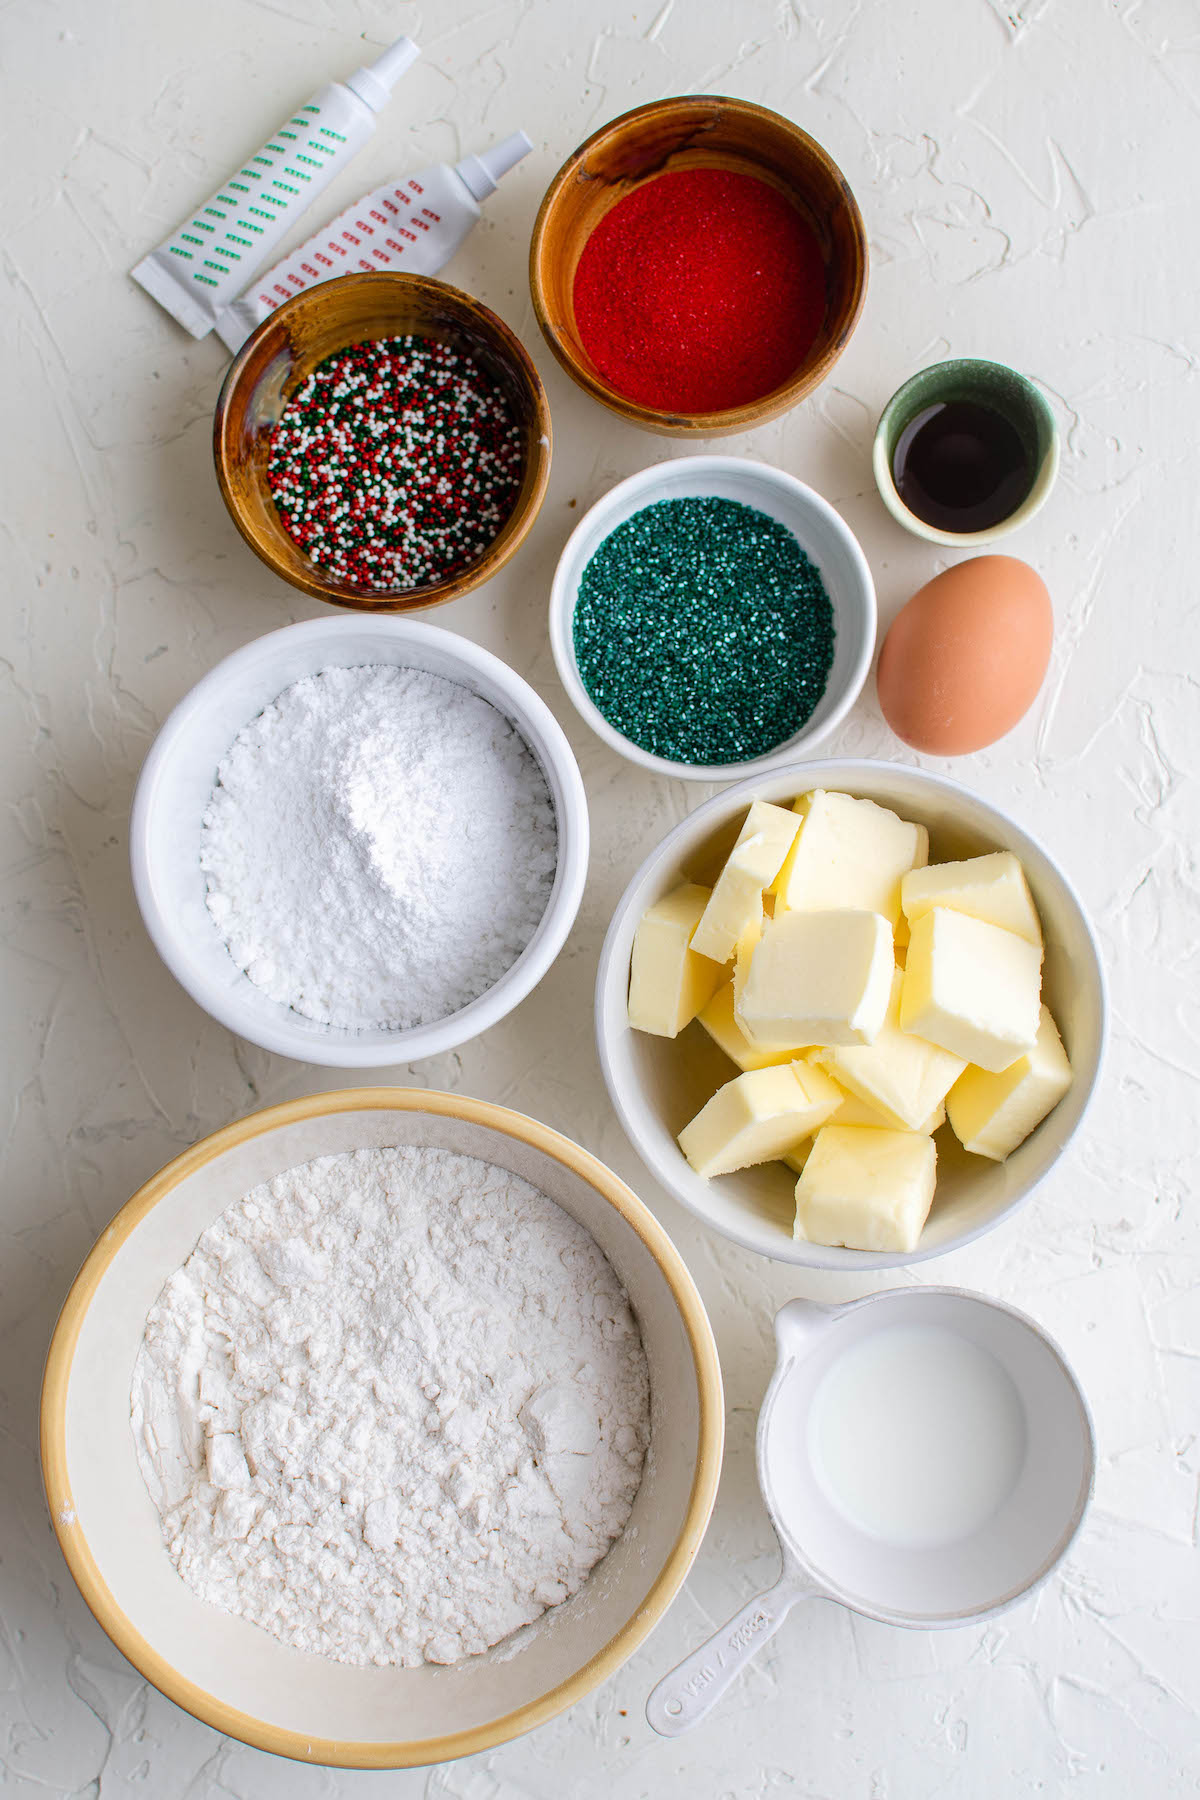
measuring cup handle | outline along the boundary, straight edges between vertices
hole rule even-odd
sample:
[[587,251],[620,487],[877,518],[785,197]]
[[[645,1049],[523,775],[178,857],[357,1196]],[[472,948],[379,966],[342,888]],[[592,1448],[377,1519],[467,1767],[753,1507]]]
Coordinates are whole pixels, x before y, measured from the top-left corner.
[[662,1736],[679,1736],[702,1719],[783,1622],[790,1609],[808,1589],[787,1572],[775,1586],[754,1598],[699,1648],[678,1665],[654,1688],[647,1702],[646,1717],[652,1728]]

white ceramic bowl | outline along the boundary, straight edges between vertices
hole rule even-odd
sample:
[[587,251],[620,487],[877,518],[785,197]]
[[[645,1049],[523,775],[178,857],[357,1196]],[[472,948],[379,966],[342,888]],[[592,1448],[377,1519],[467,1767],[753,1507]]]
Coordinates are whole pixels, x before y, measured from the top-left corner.
[[[549,615],[551,644],[561,681],[579,714],[604,743],[631,761],[658,774],[699,781],[723,780],[772,770],[811,750],[843,720],[860,692],[870,667],[876,636],[876,602],[872,577],[864,554],[848,526],[828,502],[796,478],[769,465],[730,455],[683,457],[649,467],[613,487],[582,517],[561,554],[552,586]],[[573,646],[573,618],[580,581],[591,557],[613,530],[645,507],[661,501],[710,495],[753,507],[788,528],[820,572],[833,609],[836,636],[833,663],[824,694],[803,728],[765,756],[730,764],[696,765],[676,762],[646,752],[614,728],[593,703],[580,677]]]
[[[615,911],[601,954],[596,994],[596,1026],[601,1062],[609,1093],[629,1138],[656,1179],[698,1218],[741,1245],[782,1261],[823,1269],[856,1270],[902,1266],[946,1253],[984,1234],[1015,1212],[1057,1160],[1082,1119],[1098,1077],[1106,1031],[1105,985],[1097,945],[1076,893],[1046,850],[1006,814],[948,779],[915,768],[874,761],[806,762],[739,784],[701,805],[663,840],[637,871]],[[1003,1164],[966,1155],[947,1126],[938,1133],[938,1189],[918,1249],[910,1254],[869,1252],[794,1241],[794,1181],[782,1164],[770,1164],[707,1181],[694,1174],[677,1146],[676,1133],[735,1070],[695,1022],[673,1042],[630,1030],[627,1019],[628,976],[634,931],[644,911],[684,878],[712,881],[753,798],[783,803],[812,788],[827,788],[873,799],[930,829],[930,861],[952,860],[998,848],[1013,851],[1023,863],[1040,914],[1045,942],[1042,993],[1061,1030],[1075,1076],[1071,1089],[1049,1116]]]
[[[68,1564],[91,1610],[125,1656],[166,1695],[207,1723],[261,1749],[319,1764],[374,1768],[422,1765],[480,1751],[541,1724],[608,1677],[643,1641],[678,1591],[704,1534],[716,1492],[722,1454],[723,1402],[716,1349],[702,1303],[680,1255],[645,1206],[604,1165],[556,1132],[508,1110],[457,1095],[370,1087],[293,1101],[231,1125],[178,1157],[131,1199],[101,1236],[70,1292],[51,1344],[42,1398],[42,1463],[52,1520]],[[272,1174],[320,1155],[397,1144],[434,1145],[494,1162],[530,1180],[591,1232],[625,1284],[639,1322],[652,1380],[652,1443],[627,1529],[574,1597],[490,1652],[450,1667],[351,1667],[285,1646],[263,1630],[200,1600],[179,1578],[163,1546],[158,1518],[137,1464],[130,1418],[131,1376],[148,1309],[201,1234],[228,1205]]]
[[[568,741],[550,711],[524,680],[489,652],[444,629],[405,619],[352,616],[298,623],[262,637],[222,661],[172,710],[151,747],[139,779],[131,816],[131,862],[135,894],[149,935],[173,975],[201,1007],[231,1031],[268,1050],[325,1067],[381,1068],[443,1053],[475,1037],[510,1012],[541,980],[567,938],[582,896],[588,861],[588,815],[582,781]],[[557,869],[546,911],[524,952],[491,989],[447,1019],[406,1030],[346,1030],[304,1018],[257,989],[233,961],[208,912],[199,855],[201,822],[220,761],[240,730],[292,683],[325,667],[366,664],[412,666],[458,682],[496,707],[525,739],[548,781],[558,832]]]

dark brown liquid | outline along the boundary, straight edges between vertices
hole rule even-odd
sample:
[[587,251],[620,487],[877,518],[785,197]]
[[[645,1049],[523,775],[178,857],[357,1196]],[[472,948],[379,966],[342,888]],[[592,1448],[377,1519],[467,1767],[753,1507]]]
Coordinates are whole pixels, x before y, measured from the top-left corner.
[[985,530],[1007,519],[1022,503],[1032,487],[1034,471],[1021,438],[1012,423],[1000,412],[976,402],[958,401],[931,406],[918,413],[898,438],[893,457],[893,479],[904,505],[923,522],[948,532],[967,533]]

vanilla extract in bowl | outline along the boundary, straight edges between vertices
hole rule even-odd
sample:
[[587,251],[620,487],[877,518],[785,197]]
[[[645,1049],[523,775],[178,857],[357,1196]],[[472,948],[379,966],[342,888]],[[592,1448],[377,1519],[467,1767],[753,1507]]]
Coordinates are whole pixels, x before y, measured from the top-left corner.
[[940,530],[966,534],[990,529],[1008,519],[1027,499],[1036,475],[1036,460],[1013,422],[997,409],[972,399],[934,403],[917,413],[897,438],[892,460],[894,485],[905,506],[918,518]]

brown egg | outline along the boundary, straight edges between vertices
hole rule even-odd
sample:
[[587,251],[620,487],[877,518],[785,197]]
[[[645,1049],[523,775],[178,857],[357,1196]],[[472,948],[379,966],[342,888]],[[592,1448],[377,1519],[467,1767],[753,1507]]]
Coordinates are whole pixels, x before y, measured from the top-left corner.
[[959,564],[936,576],[906,603],[887,632],[877,669],[877,689],[882,712],[893,731],[911,747],[941,757],[968,753],[992,744],[1015,726],[1034,701],[1047,670],[1053,639],[1053,613],[1046,585],[1029,565],[1008,556],[986,555]]

